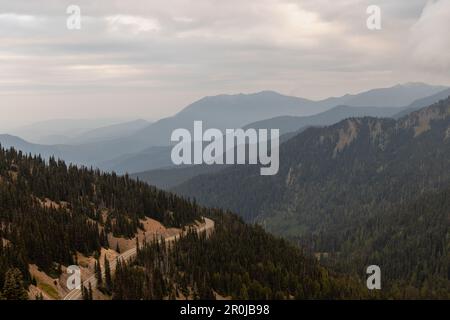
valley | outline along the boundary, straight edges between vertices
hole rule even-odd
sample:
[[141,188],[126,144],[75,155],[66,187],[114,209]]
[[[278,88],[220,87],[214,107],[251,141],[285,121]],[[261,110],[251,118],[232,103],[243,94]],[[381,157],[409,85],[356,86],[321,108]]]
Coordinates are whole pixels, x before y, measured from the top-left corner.
[[[404,107],[366,107],[336,106],[318,114],[306,116],[281,116],[241,125],[243,129],[281,129],[279,174],[261,177],[258,169],[248,165],[188,165],[176,167],[168,159],[172,146],[150,146],[136,157],[133,152],[119,155],[126,150],[139,150],[143,140],[135,137],[130,125],[146,123],[134,122],[91,130],[85,136],[98,135],[100,140],[86,145],[37,145],[13,136],[3,135],[0,140],[4,147],[0,159],[0,208],[2,248],[0,278],[19,282],[30,299],[100,300],[157,299],[301,299],[396,298],[447,298],[449,282],[445,272],[448,259],[448,189],[450,185],[448,143],[449,99],[438,101],[447,94],[446,90],[417,100]],[[79,160],[86,155],[82,150],[93,150],[83,163],[94,163],[99,160],[118,167],[131,159],[136,169],[157,168],[128,176],[82,166],[75,160],[67,163],[57,158],[71,158],[72,151]],[[364,290],[364,267],[376,263],[385,270],[386,287],[381,293]],[[69,291],[64,284],[67,279],[66,267],[81,264],[82,290]],[[118,142],[127,144],[125,149],[115,147]],[[204,265],[204,256],[214,262]],[[151,183],[170,191],[156,189]]]

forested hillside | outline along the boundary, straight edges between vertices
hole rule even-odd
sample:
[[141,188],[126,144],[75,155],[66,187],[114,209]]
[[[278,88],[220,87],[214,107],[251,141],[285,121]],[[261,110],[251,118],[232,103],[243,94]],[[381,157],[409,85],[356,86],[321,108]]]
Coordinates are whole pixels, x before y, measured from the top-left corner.
[[[301,223],[310,229],[315,230],[315,219],[320,224],[333,224],[347,218],[339,213],[346,208],[351,208],[355,205],[382,206],[397,200],[413,199],[418,193],[431,189],[437,189],[450,183],[450,134],[448,128],[450,124],[450,99],[416,112],[398,121],[390,119],[362,118],[350,118],[327,128],[311,128],[282,144],[280,148],[280,170],[276,176],[260,176],[258,166],[233,166],[217,173],[197,176],[174,190],[180,193],[195,197],[204,204],[228,208],[239,213],[248,221],[273,220],[270,227],[275,231],[289,232],[289,226],[295,226]],[[321,216],[327,212],[325,221]],[[335,218],[339,221],[329,220]]]
[[[224,208],[238,212],[248,221],[258,222],[270,230],[325,256],[335,254],[343,261],[355,258],[363,251],[366,257],[364,262],[375,260],[388,264],[390,243],[384,238],[386,226],[399,230],[407,229],[416,236],[397,242],[398,258],[409,261],[410,265],[398,264],[399,271],[391,275],[417,289],[430,284],[436,273],[424,273],[422,269],[435,268],[448,258],[448,234],[450,226],[448,211],[442,211],[439,220],[435,216],[435,208],[422,212],[420,220],[394,219],[386,213],[399,212],[399,206],[411,205],[427,194],[441,192],[450,186],[450,98],[399,119],[351,118],[329,127],[308,129],[280,146],[280,172],[274,177],[261,177],[257,166],[236,166],[217,173],[194,178],[176,189],[179,193],[195,197],[202,204]],[[409,259],[404,256],[413,243],[422,254],[416,258],[411,251]],[[387,221],[385,226],[372,230],[372,221],[383,221]],[[378,238],[374,252],[366,247]],[[440,271],[435,270],[441,279],[447,277],[439,266]],[[448,281],[435,285],[450,289]],[[412,269],[421,270],[416,281]],[[431,231],[440,229],[439,237],[431,235]],[[371,234],[371,241],[365,238],[367,233]],[[432,241],[432,253],[427,242]],[[361,264],[357,263],[354,267],[360,269]],[[431,255],[426,258],[426,251]]]
[[[94,272],[97,276],[98,289],[102,292],[102,297],[118,299],[207,298],[221,297],[273,299],[366,297],[367,292],[357,280],[335,274],[331,274],[310,255],[284,241],[268,234],[259,227],[245,225],[241,220],[232,214],[201,207],[190,201],[130,179],[85,168],[78,168],[52,159],[47,163],[40,158],[24,155],[13,150],[0,149],[0,298],[13,299],[27,299],[29,284],[37,284],[30,271],[30,265],[34,265],[54,279],[58,278],[65,266],[77,264],[78,253],[96,259]],[[110,266],[111,261],[105,258],[100,262],[98,257],[102,249],[109,247],[108,236],[133,238],[147,216],[161,222],[167,227],[184,227],[203,217],[211,217],[217,221],[217,227],[210,237],[189,233],[167,250],[163,244],[146,243],[138,249],[137,258],[133,263],[120,263],[113,275]],[[92,299],[93,288],[83,288],[84,299]],[[103,278],[101,268],[106,271]]]
[[41,158],[24,155],[13,150],[0,149],[0,290],[5,287],[5,278],[9,270],[12,277],[24,278],[24,287],[33,282],[27,268],[31,264],[35,264],[49,274],[56,275],[61,272],[61,266],[75,264],[75,253],[79,252],[85,255],[91,255],[102,247],[108,247],[107,235],[112,234],[116,236],[132,237],[141,226],[141,219],[148,217],[161,222],[168,227],[180,227],[191,223],[206,213],[205,209],[200,208],[196,204],[165,192],[160,191],[146,184],[112,174],[105,174],[91,169],[68,166],[63,162],[52,159],[46,164]]
[[316,239],[320,241],[341,243],[339,254],[330,254],[326,264],[346,273],[357,273],[361,265],[375,264],[382,267],[383,273],[384,294],[389,297],[398,299],[413,298],[450,298],[450,188],[443,191],[428,193],[409,203],[401,204],[370,219],[366,223],[354,227],[332,240],[324,234],[318,235]]
[[218,297],[234,299],[326,299],[365,298],[370,297],[363,284],[349,277],[338,276],[321,267],[315,258],[307,255],[285,241],[268,234],[260,227],[247,225],[234,215],[217,212],[213,216],[216,222],[215,230],[208,238],[205,233],[190,232],[169,247],[156,243],[147,244],[139,250],[136,260],[127,264],[123,263],[118,267],[114,281],[113,299],[120,299],[160,299],[164,298],[179,299],[214,299]]

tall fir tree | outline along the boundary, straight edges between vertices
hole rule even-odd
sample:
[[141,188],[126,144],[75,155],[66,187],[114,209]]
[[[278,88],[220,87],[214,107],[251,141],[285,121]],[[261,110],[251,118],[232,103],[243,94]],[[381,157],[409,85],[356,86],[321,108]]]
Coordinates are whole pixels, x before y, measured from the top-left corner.
[[109,261],[106,256],[106,254],[105,253],[104,260],[105,279],[105,288],[108,294],[111,294],[112,286],[112,281],[110,265]]
[[103,281],[101,265],[99,259],[97,259],[97,261],[95,263],[94,269],[97,282],[97,286],[100,287],[103,285]]
[[24,287],[23,277],[21,272],[18,268],[13,268],[8,270],[5,276],[5,280],[3,290],[3,296],[8,300],[28,300],[28,296],[27,292]]
[[88,300],[93,300],[93,292],[91,283],[89,281],[88,290],[88,295],[87,293]]

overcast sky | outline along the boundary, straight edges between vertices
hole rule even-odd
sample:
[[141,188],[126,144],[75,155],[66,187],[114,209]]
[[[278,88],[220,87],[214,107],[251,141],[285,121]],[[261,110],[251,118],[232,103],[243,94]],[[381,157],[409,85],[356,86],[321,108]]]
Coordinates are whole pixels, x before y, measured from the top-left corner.
[[[270,89],[286,94],[316,99],[353,93],[376,87],[385,87],[405,82],[421,82],[450,85],[450,0],[296,0],[126,0],[0,0],[0,127],[0,131],[37,120],[56,118],[87,118],[94,117],[155,119],[172,114],[195,100],[207,95],[226,93],[247,93]],[[382,14],[382,30],[369,31],[366,26],[366,9],[371,4],[380,6]],[[67,30],[67,7],[71,4],[81,7],[81,30]]]

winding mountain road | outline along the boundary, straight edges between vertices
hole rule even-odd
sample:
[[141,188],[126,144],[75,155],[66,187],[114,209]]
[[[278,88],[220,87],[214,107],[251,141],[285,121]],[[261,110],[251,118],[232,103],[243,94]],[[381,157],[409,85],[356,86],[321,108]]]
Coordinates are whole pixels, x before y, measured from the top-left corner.
[[[130,249],[118,256],[114,261],[110,261],[110,268],[113,273],[116,268],[118,258],[122,261],[127,261],[136,256],[137,251],[135,246],[134,248]],[[214,229],[215,222],[212,220],[204,217],[205,223],[196,227],[195,228],[197,233],[206,232]],[[62,300],[80,300],[82,297],[81,289],[74,289],[69,292]],[[83,286],[88,287],[90,282],[92,288],[95,288],[97,286],[97,282],[95,274],[86,279],[82,284]],[[165,243],[169,243],[174,241],[181,237],[185,232],[180,232],[180,233],[163,239]],[[104,275],[104,269],[103,271],[103,277]]]

